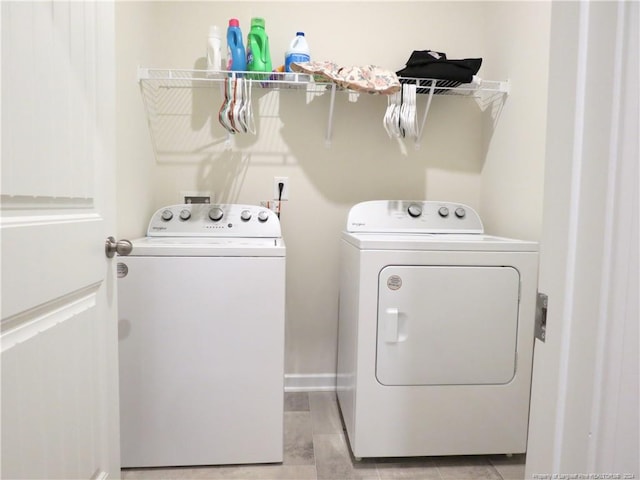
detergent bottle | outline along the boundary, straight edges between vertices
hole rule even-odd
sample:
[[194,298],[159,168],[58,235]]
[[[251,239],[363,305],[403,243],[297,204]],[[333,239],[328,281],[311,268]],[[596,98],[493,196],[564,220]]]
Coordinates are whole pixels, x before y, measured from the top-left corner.
[[[251,19],[251,28],[247,38],[247,70],[254,72],[271,72],[272,65],[269,48],[269,40],[265,30],[265,19],[256,17]],[[261,78],[257,75],[252,75],[251,78]]]
[[211,26],[209,32],[207,47],[207,70],[209,73],[221,71],[222,66],[222,55],[221,51],[222,47],[221,35],[218,26]]
[[298,62],[301,63],[310,61],[310,50],[304,32],[297,31],[295,38],[291,42],[289,48],[285,54],[285,72],[292,72],[290,65],[294,62]]
[[233,18],[229,20],[227,32],[227,50],[228,54],[227,59],[227,70],[232,71],[246,71],[247,68],[246,63],[246,57],[245,50],[242,38],[242,33],[240,28],[238,19]]

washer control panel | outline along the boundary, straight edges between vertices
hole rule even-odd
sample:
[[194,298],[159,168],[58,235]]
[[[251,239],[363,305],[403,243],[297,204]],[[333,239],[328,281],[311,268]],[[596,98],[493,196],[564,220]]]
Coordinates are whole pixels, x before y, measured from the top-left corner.
[[480,234],[484,233],[483,224],[477,212],[467,205],[449,202],[423,201],[411,201],[400,200],[396,201],[371,201],[359,203],[352,207],[349,213],[347,224],[347,231],[352,232],[385,233],[476,233]]
[[147,231],[147,236],[194,237],[256,237],[281,238],[281,231],[279,219],[274,212],[266,208],[252,205],[230,204],[179,204],[161,208],[155,212],[150,221]]

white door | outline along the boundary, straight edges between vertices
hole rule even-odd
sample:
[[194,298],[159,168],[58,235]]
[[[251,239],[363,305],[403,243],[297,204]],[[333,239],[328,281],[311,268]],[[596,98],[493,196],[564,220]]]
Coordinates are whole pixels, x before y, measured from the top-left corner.
[[2,110],[1,247],[2,274],[1,389],[1,478],[119,478],[119,438],[117,363],[117,333],[114,264],[104,253],[105,237],[114,234],[114,73],[114,14],[111,2],[1,2],[2,47]]
[[552,17],[544,215],[539,289],[549,295],[546,342],[536,341],[534,362],[530,424],[526,474],[527,478],[551,478],[550,474],[608,474],[600,478],[640,478],[638,317],[639,291],[638,235],[639,91],[638,84],[639,2],[553,2]]

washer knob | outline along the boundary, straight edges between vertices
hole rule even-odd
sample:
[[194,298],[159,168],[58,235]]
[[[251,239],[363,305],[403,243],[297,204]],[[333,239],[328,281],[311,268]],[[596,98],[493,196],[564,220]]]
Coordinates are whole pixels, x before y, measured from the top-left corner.
[[167,209],[166,209],[162,212],[161,217],[163,221],[169,221],[173,218],[173,214],[171,210]]
[[261,222],[265,222],[268,220],[269,216],[267,212],[263,210],[258,213],[258,220]]
[[183,209],[182,211],[181,209],[180,216],[179,214],[181,220],[185,221],[190,219],[191,217],[191,212],[187,209]]
[[448,216],[449,214],[449,209],[446,207],[443,206],[439,208],[438,212],[440,216],[444,218]]
[[456,217],[460,218],[464,218],[466,214],[465,208],[459,207],[457,209],[456,207],[455,213]]
[[224,215],[224,212],[219,207],[215,207],[210,209],[208,214],[209,218],[213,221],[216,222],[222,219]]
[[245,221],[249,221],[251,218],[251,212],[248,210],[243,210],[240,215],[242,220]]
[[410,216],[415,218],[421,216],[422,212],[422,209],[420,205],[416,204],[413,204],[409,205],[408,210],[407,210]]

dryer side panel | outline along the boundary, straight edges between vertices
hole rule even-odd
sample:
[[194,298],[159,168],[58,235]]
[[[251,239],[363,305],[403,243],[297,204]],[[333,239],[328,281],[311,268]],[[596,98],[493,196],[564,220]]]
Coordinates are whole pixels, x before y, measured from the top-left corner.
[[376,375],[378,382],[384,385],[472,385],[507,384],[515,376],[520,275],[514,267],[496,266],[396,266],[384,267],[380,272],[379,279]]
[[350,440],[355,438],[355,420],[358,341],[358,323],[361,285],[359,276],[361,268],[360,261],[360,251],[346,242],[342,241],[340,249],[341,254],[339,308],[338,338],[337,379],[337,397],[348,434]]

